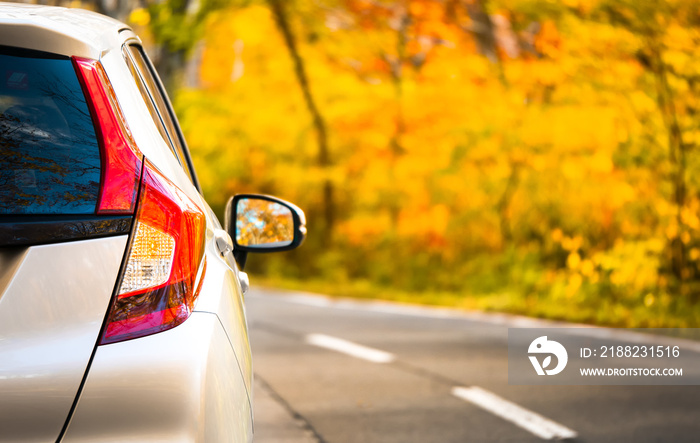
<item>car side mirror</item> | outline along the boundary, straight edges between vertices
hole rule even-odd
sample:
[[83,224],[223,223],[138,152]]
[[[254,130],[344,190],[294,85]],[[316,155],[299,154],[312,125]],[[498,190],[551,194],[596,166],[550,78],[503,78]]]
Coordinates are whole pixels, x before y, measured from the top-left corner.
[[296,206],[290,203],[272,196],[253,194],[240,194],[231,198],[227,204],[225,221],[226,227],[234,242],[234,256],[240,268],[244,267],[248,252],[263,253],[284,251],[294,249],[301,245],[306,235],[306,222],[304,212]]

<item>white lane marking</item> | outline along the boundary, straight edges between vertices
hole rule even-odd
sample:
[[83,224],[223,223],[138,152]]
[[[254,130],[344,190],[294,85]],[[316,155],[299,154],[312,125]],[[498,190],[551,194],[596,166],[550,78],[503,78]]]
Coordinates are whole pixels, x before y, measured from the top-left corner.
[[387,363],[391,362],[395,359],[394,355],[383,351],[364,346],[348,341],[334,337],[322,334],[310,334],[306,336],[306,342],[313,345],[333,350],[376,363]]
[[663,336],[619,329],[525,317],[512,314],[480,312],[430,306],[413,305],[394,302],[374,300],[359,300],[344,298],[332,298],[328,296],[295,291],[280,291],[275,295],[253,294],[251,298],[274,299],[302,305],[345,310],[371,312],[418,317],[460,319],[493,325],[500,325],[511,328],[556,328],[567,334],[602,339],[613,339],[625,342],[658,345],[678,345],[687,350],[700,353],[700,342],[689,339]]
[[469,388],[461,387],[453,387],[452,394],[456,397],[474,404],[522,428],[543,439],[549,440],[556,439],[571,439],[577,436],[576,432],[564,426],[535,413],[479,387],[474,386]]

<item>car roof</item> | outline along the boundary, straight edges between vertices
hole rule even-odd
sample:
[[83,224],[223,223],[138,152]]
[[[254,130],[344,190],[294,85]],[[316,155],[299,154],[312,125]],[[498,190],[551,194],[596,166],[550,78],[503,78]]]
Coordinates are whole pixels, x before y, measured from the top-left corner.
[[48,52],[68,56],[78,56],[99,59],[103,53],[111,49],[120,47],[126,37],[135,37],[128,26],[114,19],[86,10],[58,7],[0,2],[0,45]]

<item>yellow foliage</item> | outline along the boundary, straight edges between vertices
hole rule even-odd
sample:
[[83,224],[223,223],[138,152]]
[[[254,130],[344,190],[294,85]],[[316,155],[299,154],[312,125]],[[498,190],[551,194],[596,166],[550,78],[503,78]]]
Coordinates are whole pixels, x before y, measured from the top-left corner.
[[445,205],[437,205],[426,209],[403,210],[399,216],[397,232],[400,236],[407,237],[417,237],[428,236],[434,239],[438,238],[443,239],[448,225],[450,215],[449,210]]
[[563,233],[561,229],[557,228],[552,231],[551,236],[552,240],[553,240],[556,242],[561,242],[563,238]]
[[593,172],[604,174],[612,172],[614,166],[612,160],[608,154],[599,151],[595,153],[590,159],[590,167]]
[[615,208],[620,208],[625,204],[634,200],[637,194],[634,188],[630,184],[623,182],[621,182],[612,187],[607,189],[607,202],[610,207]]
[[567,298],[573,297],[578,291],[583,283],[583,279],[581,275],[577,273],[573,273],[569,277],[565,291]]
[[667,227],[665,232],[668,239],[672,240],[678,237],[679,233],[678,225],[674,222],[671,222]]
[[593,277],[595,273],[595,267],[594,263],[590,260],[586,259],[581,262],[580,269],[581,274],[586,277]]
[[389,213],[383,212],[374,216],[366,215],[362,215],[351,219],[345,222],[338,227],[338,232],[350,245],[362,245],[375,240],[390,230],[391,224]]
[[[561,243],[563,249],[569,251],[574,252],[580,249],[582,245],[583,241],[583,237],[579,235],[572,237],[563,237]],[[577,265],[580,261],[580,258],[577,253],[576,263]]]
[[562,39],[554,22],[550,20],[547,20],[542,23],[541,31],[538,33],[535,45],[539,52],[549,56],[555,58],[560,54],[560,48],[562,43]]
[[575,251],[569,254],[567,260],[567,267],[572,270],[578,270],[581,263],[581,258],[577,251],[576,253]]
[[[309,213],[310,226],[323,224],[323,186],[332,185],[335,215],[334,237],[367,255],[366,270],[373,268],[378,243],[398,255],[404,243],[468,267],[475,254],[535,256],[542,285],[568,297],[603,289],[636,294],[635,303],[656,306],[663,302],[656,289],[673,286],[679,277],[696,277],[671,270],[668,248],[675,238],[683,241],[691,262],[700,261],[700,183],[696,144],[700,145],[696,113],[700,103],[696,80],[700,73],[700,31],[685,16],[660,13],[665,24],[659,35],[645,35],[597,11],[600,0],[565,0],[535,9],[531,0],[495,0],[489,12],[497,14],[496,56],[484,52],[467,28],[475,24],[465,8],[450,12],[443,1],[413,0],[404,3],[351,0],[320,9],[315,2],[287,3],[299,58],[294,61],[267,6],[259,2],[209,14],[199,69],[201,89],[181,91],[177,100],[183,126],[206,193],[220,202],[242,188],[291,196]],[[669,145],[669,122],[678,122],[684,149],[684,203],[674,202],[680,161]],[[321,165],[317,129],[305,92],[312,97],[327,134],[328,165]],[[661,63],[668,74],[668,106],[662,108],[653,63]],[[459,271],[446,267],[440,274],[454,288],[459,288]],[[300,89],[298,61],[303,65],[307,90]],[[615,16],[638,20],[632,7]],[[134,22],[149,20],[144,10],[134,13]],[[508,47],[508,37],[517,37],[518,48]],[[650,60],[654,48],[660,48],[660,60]],[[408,262],[424,258],[400,257]]]
[[696,260],[700,259],[700,249],[698,248],[691,248],[689,252],[689,256],[692,261],[696,261]]
[[129,22],[134,24],[134,25],[143,27],[148,25],[150,22],[150,14],[146,9],[142,8],[136,8],[130,13],[129,18]]

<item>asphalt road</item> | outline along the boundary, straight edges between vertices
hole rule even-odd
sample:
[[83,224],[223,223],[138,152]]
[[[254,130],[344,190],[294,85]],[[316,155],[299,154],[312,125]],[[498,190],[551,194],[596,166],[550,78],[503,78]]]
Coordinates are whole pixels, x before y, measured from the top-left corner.
[[495,314],[462,313],[444,309],[416,308],[393,304],[331,299],[308,295],[252,288],[246,298],[256,381],[256,443],[361,442],[532,442],[562,439],[579,442],[700,442],[700,386],[517,386],[508,384],[507,327],[552,327],[551,323]]

